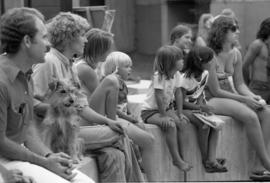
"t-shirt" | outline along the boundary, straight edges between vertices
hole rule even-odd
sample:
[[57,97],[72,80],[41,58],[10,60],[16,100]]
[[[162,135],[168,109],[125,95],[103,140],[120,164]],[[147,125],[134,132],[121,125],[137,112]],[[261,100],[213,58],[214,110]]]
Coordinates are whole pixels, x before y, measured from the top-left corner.
[[202,75],[199,81],[198,81],[193,77],[187,78],[183,72],[180,77],[181,83],[181,87],[185,89],[186,90],[186,94],[185,101],[192,103],[197,103],[197,100],[202,94],[204,99],[204,89],[207,83],[209,74],[207,70],[206,70],[204,71],[203,71]]
[[155,96],[155,89],[159,89],[163,90],[164,94],[163,102],[162,103],[164,104],[165,108],[168,108],[175,98],[174,95],[176,88],[179,88],[181,85],[180,77],[180,73],[178,72],[176,72],[172,79],[167,79],[163,76],[161,76],[157,73],[159,72],[155,72],[151,83],[148,89],[146,96],[146,98],[142,105],[142,110],[157,109],[159,109],[158,108]]

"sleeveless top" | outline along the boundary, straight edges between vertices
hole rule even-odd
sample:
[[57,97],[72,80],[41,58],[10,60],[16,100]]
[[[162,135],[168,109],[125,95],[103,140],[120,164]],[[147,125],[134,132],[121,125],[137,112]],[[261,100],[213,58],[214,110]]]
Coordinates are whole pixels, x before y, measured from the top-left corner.
[[[224,71],[219,70],[219,67],[217,62],[215,62],[216,66],[216,71],[220,88],[229,92],[236,93],[237,93],[236,89],[235,89],[231,73],[227,73]],[[209,99],[214,98],[214,96],[211,92],[208,86],[206,86],[205,90],[205,94],[206,100],[211,100]],[[237,60],[237,54],[236,50],[234,50],[233,61],[234,64]],[[222,77],[217,75],[220,74],[225,74]]]
[[127,98],[128,92],[128,88],[125,82],[117,75],[116,75],[118,79],[119,85],[118,101],[117,109],[125,113],[126,115],[128,111],[127,110],[127,106],[128,102]]
[[[205,97],[204,90],[207,84],[209,74],[207,70],[204,70],[202,74],[200,79],[198,82],[194,77],[188,78],[186,78],[184,73],[182,74],[181,75],[181,87],[185,89],[186,90],[186,94],[185,101],[189,102],[190,103],[198,104],[202,102],[204,103]],[[202,101],[199,100],[202,99]]]

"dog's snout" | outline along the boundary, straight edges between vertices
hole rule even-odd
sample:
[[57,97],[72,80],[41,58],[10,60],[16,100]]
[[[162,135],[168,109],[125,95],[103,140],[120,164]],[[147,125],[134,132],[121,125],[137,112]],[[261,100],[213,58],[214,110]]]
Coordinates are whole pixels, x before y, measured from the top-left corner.
[[71,99],[69,99],[69,101],[71,104],[75,102],[74,101],[71,97]]

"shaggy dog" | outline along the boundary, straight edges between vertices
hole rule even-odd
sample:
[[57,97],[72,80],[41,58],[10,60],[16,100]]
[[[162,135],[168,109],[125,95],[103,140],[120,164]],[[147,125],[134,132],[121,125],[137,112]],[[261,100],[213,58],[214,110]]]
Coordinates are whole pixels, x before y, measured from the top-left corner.
[[77,97],[81,95],[78,88],[74,84],[70,82],[60,81],[55,81],[49,85],[50,91],[45,98],[45,102],[51,104],[42,123],[42,129],[43,133],[42,135],[44,143],[55,153],[60,152],[64,152],[71,156],[74,162],[74,163],[78,163],[81,159],[83,143],[82,139],[78,138],[79,128],[79,122],[81,118],[78,116],[78,112],[76,107],[76,103]]

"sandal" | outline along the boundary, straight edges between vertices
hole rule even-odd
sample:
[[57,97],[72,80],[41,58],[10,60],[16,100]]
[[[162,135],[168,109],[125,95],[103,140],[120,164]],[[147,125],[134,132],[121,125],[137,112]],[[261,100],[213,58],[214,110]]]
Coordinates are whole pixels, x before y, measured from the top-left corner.
[[218,158],[216,159],[217,163],[219,163],[220,165],[224,165],[226,163],[226,159],[224,158]]
[[251,180],[256,181],[270,181],[270,172],[266,170],[261,170],[263,171],[256,171],[251,173],[250,178]]
[[204,165],[205,171],[208,173],[223,173],[228,171],[226,167],[216,162],[213,162],[207,161],[202,165]]

